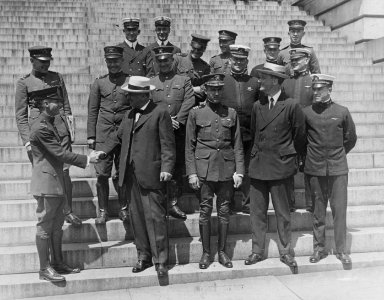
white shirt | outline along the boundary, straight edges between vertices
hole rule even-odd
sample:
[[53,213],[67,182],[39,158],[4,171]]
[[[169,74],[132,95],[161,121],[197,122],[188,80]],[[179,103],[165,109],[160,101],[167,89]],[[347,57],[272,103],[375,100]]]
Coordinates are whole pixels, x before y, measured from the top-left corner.
[[164,45],[165,47],[168,43],[168,40],[164,41],[160,41],[159,39],[156,39],[157,44],[160,46],[162,46],[162,42]]
[[125,38],[125,43],[130,47],[134,49],[135,49],[138,42],[137,41],[137,40],[134,42],[133,43],[129,41],[126,39]]
[[[136,113],[135,118],[135,123],[138,121],[141,115],[140,113]],[[148,101],[144,106],[139,109],[144,110],[145,110],[148,105],[150,101],[149,99]]]

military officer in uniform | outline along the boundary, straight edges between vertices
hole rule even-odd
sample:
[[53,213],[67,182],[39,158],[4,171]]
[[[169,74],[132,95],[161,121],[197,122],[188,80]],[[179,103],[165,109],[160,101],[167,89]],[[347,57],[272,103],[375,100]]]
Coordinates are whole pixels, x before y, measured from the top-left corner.
[[219,44],[221,51],[221,53],[212,57],[210,60],[209,64],[211,68],[211,73],[219,73],[230,74],[230,62],[229,60],[231,56],[229,45],[235,44],[237,33],[227,30],[221,30],[217,33],[219,33]]
[[200,211],[199,226],[201,239],[203,247],[203,253],[198,266],[202,269],[209,268],[210,258],[211,214],[214,194],[218,195],[216,201],[218,216],[218,251],[219,263],[228,268],[232,268],[232,263],[226,252],[226,243],[229,224],[229,207],[233,193],[233,189],[241,185],[244,172],[244,157],[242,145],[239,119],[235,110],[222,104],[224,84],[223,80],[224,74],[213,74],[205,76],[208,80],[205,84],[205,91],[207,95],[206,105],[201,106],[190,111],[187,123],[186,136],[186,167],[190,185],[194,189],[200,191]]
[[173,47],[173,54],[180,53],[182,53],[181,52],[180,48],[174,45],[168,41],[169,36],[171,28],[171,18],[164,16],[159,16],[154,19],[155,23],[155,32],[157,37],[155,42],[149,45],[148,45],[147,49],[151,52],[153,68],[153,73],[154,75],[158,75],[159,71],[159,67],[156,60],[156,56],[154,51],[152,50],[155,48],[161,46],[166,46]]
[[307,46],[302,44],[301,41],[305,34],[304,29],[306,22],[302,20],[291,20],[288,22],[289,28],[288,34],[290,37],[290,45],[286,46],[287,47],[282,48],[278,55],[277,62],[279,64],[285,65],[287,68],[287,74],[293,75],[293,73],[290,64],[290,55],[289,50],[296,48],[306,48],[310,50],[309,69],[310,73],[321,73],[320,68],[319,62],[312,47]]
[[36,245],[40,264],[39,279],[54,282],[65,281],[65,277],[59,274],[63,274],[80,273],[80,268],[72,268],[65,264],[63,260],[62,249],[62,240],[63,232],[62,227],[64,222],[65,188],[65,182],[63,166],[65,164],[73,165],[84,168],[90,163],[96,163],[100,153],[92,152],[89,156],[80,154],[75,154],[63,147],[59,129],[56,126],[56,117],[60,115],[61,108],[64,102],[62,88],[58,85],[28,92],[30,103],[33,103],[33,109],[38,109],[41,113],[36,115],[35,121],[31,123],[29,139],[33,161],[33,167],[31,183],[31,193],[37,201],[37,205],[36,214],[38,218],[36,237]]
[[[50,63],[53,58],[51,52],[53,48],[39,46],[35,46],[28,49],[30,53],[30,61],[32,65],[32,72],[19,79],[16,84],[15,101],[16,122],[23,143],[26,148],[30,160],[33,165],[29,136],[30,134],[30,127],[40,115],[39,109],[34,106],[30,93],[51,87],[58,87],[63,103],[62,108],[59,115],[55,116],[55,125],[58,130],[59,135],[61,139],[61,144],[65,150],[71,151],[71,144],[74,138],[71,132],[74,133],[73,128],[73,118],[66,88],[62,75],[56,72],[49,71]],[[80,226],[82,222],[72,211],[72,184],[69,172],[69,165],[64,164],[64,181],[65,199],[64,212],[66,221],[76,226]]]
[[[87,133],[88,138],[87,142],[90,148],[98,150],[101,144],[118,129],[125,113],[130,108],[129,104],[128,93],[120,88],[125,82],[128,75],[122,71],[124,49],[117,46],[108,46],[104,48],[106,64],[109,72],[105,75],[97,78],[91,87],[88,103],[88,110]],[[119,175],[120,146],[119,145],[107,154],[109,155],[103,161],[95,166],[97,181],[96,185],[98,200],[98,215],[95,221],[98,224],[105,224],[108,218],[109,179],[111,175],[113,162],[114,163],[116,172],[113,177],[112,181],[117,192],[120,207],[119,218],[123,221],[128,221],[127,198],[124,187],[118,187]]]
[[182,195],[183,178],[185,167],[185,126],[190,109],[195,105],[195,99],[190,78],[176,73],[173,68],[174,59],[173,56],[173,47],[165,46],[152,49],[156,56],[156,60],[159,67],[159,74],[151,79],[151,84],[156,87],[152,94],[153,100],[156,104],[161,103],[166,106],[172,119],[172,123],[176,141],[176,161],[174,177],[169,184],[169,214],[175,218],[186,219],[186,215],[178,206],[178,197]]
[[312,105],[303,109],[306,121],[307,145],[304,172],[308,177],[314,201],[313,226],[313,241],[314,253],[309,259],[311,263],[316,263],[327,256],[325,235],[326,221],[326,210],[329,200],[333,218],[336,257],[344,264],[351,264],[351,259],[346,252],[346,223],[347,201],[348,167],[346,155],[354,148],[357,139],[355,125],[348,109],[334,102],[331,98],[331,94],[334,77],[326,74],[313,74],[312,88],[314,95],[314,100]]
[[285,66],[265,62],[264,68],[259,70],[261,84],[260,89],[266,95],[254,104],[252,112],[251,125],[253,143],[249,168],[249,175],[251,179],[250,198],[250,213],[252,237],[252,253],[245,261],[246,265],[254,264],[264,259],[265,243],[268,221],[269,192],[271,196],[276,218],[279,241],[280,260],[296,271],[298,266],[291,252],[291,221],[289,207],[289,198],[292,193],[291,177],[297,172],[297,155],[304,152],[306,137],[304,116],[301,108],[295,100],[287,97],[281,87],[282,82],[288,77],[285,73]]
[[[279,52],[279,50],[281,39],[280,37],[267,37],[263,39],[264,45],[264,52],[266,56],[266,62],[277,64],[277,59]],[[261,64],[257,65],[251,70],[251,71],[250,75],[254,77],[260,78],[260,74],[256,71],[259,69],[263,69],[264,63]]]
[[258,79],[247,74],[248,56],[250,51],[249,47],[241,45],[230,45],[231,57],[231,67],[230,74],[225,76],[224,81],[222,104],[235,109],[238,115],[240,122],[240,127],[245,157],[245,163],[246,169],[244,176],[243,183],[241,187],[242,197],[242,212],[249,214],[249,192],[250,184],[247,167],[249,163],[250,153],[252,144],[251,142],[252,138],[250,129],[252,108],[254,104],[258,99],[260,85]]
[[125,35],[125,41],[117,45],[118,46],[124,49],[123,55],[124,61],[122,67],[122,71],[127,74],[131,76],[135,75],[138,76],[144,76],[151,77],[154,75],[153,68],[152,56],[150,50],[138,43],[137,38],[140,33],[140,27],[139,29],[140,19],[138,18],[133,18],[129,17],[122,20],[123,27],[123,31]]

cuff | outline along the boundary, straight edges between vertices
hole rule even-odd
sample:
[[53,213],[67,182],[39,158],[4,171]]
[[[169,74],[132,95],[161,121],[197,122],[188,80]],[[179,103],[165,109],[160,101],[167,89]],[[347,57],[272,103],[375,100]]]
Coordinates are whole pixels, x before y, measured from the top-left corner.
[[192,174],[188,176],[188,179],[197,178],[197,174]]
[[87,163],[86,167],[88,167],[90,164],[90,158],[91,157],[87,156]]
[[236,175],[243,178],[245,176],[243,174],[239,174],[235,172],[234,175],[235,177]]

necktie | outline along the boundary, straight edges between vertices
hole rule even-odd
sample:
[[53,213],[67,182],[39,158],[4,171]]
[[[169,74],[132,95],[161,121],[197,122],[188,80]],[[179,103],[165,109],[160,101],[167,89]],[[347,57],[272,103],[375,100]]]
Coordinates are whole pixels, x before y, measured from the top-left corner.
[[144,112],[144,110],[140,109],[136,109],[134,110],[135,114],[135,123],[136,123]]
[[272,98],[271,97],[270,102],[269,109],[272,110],[274,106],[274,99]]
[[162,46],[164,46],[164,42],[162,40],[161,45]]

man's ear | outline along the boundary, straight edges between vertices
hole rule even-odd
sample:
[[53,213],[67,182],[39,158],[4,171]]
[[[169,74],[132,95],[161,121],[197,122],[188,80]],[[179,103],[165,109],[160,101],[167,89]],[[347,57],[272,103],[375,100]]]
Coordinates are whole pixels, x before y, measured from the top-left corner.
[[142,30],[138,29],[138,35],[142,32],[140,31]]

